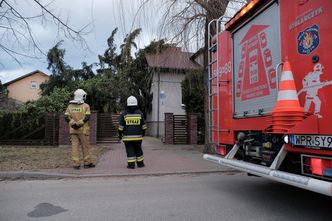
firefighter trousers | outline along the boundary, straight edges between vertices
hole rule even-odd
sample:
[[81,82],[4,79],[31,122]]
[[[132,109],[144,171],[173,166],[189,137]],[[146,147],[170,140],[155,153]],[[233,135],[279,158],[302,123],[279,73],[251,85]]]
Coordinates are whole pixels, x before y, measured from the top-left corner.
[[144,158],[142,149],[141,144],[142,146],[142,140],[138,141],[126,141],[124,142],[125,144],[127,156],[128,167],[131,168],[135,168],[135,162],[136,162],[138,167],[143,167],[144,165]]
[[72,156],[73,166],[80,166],[80,151],[82,151],[84,165],[90,165],[88,164],[92,163],[91,150],[89,142],[89,136],[84,134],[71,134],[72,152]]

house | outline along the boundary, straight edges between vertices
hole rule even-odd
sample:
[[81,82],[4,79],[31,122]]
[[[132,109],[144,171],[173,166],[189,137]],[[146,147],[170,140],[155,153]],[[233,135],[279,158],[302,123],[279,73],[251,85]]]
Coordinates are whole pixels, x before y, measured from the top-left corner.
[[40,96],[40,84],[49,80],[49,76],[46,74],[38,70],[36,70],[32,72],[15,79],[4,84],[2,85],[6,86],[8,93],[8,98],[11,98],[17,101],[25,103],[26,102],[30,100],[37,100]]
[[194,53],[191,57],[191,61],[192,60],[198,64],[202,67],[204,67],[204,50],[205,50],[204,48],[200,48],[199,50]]
[[151,90],[153,95],[152,106],[152,111],[146,115],[146,122],[148,126],[148,130],[147,132],[149,136],[164,136],[164,113],[171,113],[179,115],[185,114],[184,106],[182,102],[182,92],[181,83],[184,79],[186,73],[201,68],[198,64],[191,60],[192,53],[181,51],[181,48],[177,47],[170,47],[157,54],[147,54],[145,57],[147,61],[149,69],[153,72]]

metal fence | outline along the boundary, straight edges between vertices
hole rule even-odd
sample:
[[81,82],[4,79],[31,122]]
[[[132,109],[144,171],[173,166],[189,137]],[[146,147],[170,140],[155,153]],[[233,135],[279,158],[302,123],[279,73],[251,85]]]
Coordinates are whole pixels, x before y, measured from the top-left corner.
[[[13,117],[5,116],[6,119],[0,120],[0,145],[24,145],[47,146],[55,146],[59,145],[59,116],[63,121],[63,113],[48,113],[36,119],[30,119],[31,117],[20,116],[20,120],[18,120]],[[115,142],[119,141],[118,136],[118,120],[119,114],[107,113],[97,113],[96,138],[96,143]],[[65,130],[68,131],[67,127]]]
[[0,135],[0,144],[3,145],[54,145],[52,146],[58,145],[59,116],[59,113],[48,113],[36,119],[25,119],[20,121],[16,121],[12,119],[7,121],[1,121],[1,126],[4,130]]

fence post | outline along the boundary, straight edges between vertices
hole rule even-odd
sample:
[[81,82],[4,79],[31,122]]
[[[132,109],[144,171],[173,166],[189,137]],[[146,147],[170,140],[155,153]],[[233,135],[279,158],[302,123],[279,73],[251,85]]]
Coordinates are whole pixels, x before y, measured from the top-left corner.
[[188,117],[188,138],[189,144],[197,144],[197,114],[196,114],[191,113],[187,115]]
[[173,144],[174,138],[174,133],[173,122],[174,118],[173,113],[165,113],[165,124],[164,122],[165,128],[165,144]]

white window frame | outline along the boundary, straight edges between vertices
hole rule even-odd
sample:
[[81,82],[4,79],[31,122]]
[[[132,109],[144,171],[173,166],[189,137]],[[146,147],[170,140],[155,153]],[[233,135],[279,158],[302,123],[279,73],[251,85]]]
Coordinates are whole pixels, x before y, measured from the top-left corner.
[[33,89],[38,89],[38,85],[36,81],[31,81],[31,83],[30,88]]

